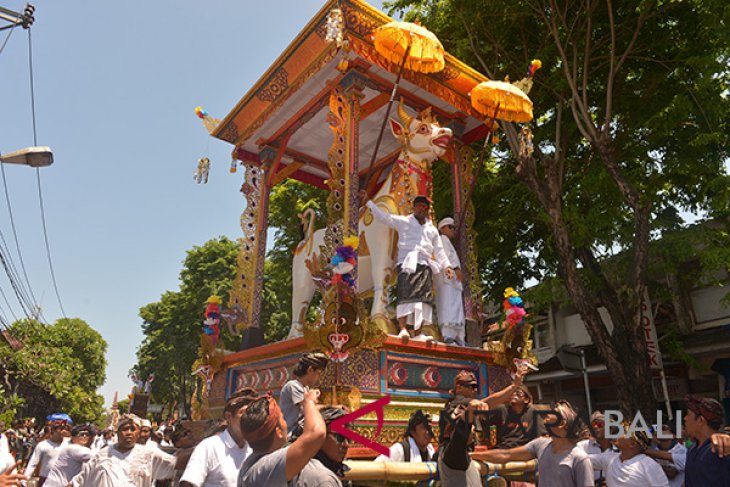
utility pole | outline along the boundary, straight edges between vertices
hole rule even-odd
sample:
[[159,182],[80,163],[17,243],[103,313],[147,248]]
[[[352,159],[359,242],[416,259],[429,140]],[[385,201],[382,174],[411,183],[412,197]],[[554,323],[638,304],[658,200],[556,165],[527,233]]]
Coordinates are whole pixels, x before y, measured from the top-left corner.
[[19,25],[24,29],[30,28],[34,21],[34,17],[35,7],[28,3],[25,7],[23,12],[19,13],[0,6],[0,19],[10,23],[7,25],[0,26],[0,31],[6,29],[13,28]]

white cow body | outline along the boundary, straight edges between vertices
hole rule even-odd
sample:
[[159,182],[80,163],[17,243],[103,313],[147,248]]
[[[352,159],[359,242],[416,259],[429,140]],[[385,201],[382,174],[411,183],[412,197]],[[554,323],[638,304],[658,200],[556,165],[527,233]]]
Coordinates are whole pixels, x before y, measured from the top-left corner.
[[[391,129],[395,137],[401,141],[403,149],[390,174],[372,200],[380,208],[393,214],[409,214],[411,210],[410,198],[430,192],[430,182],[431,164],[444,154],[452,137],[452,130],[440,127],[432,118],[428,108],[417,118],[411,117],[399,106],[399,117],[403,123],[390,119]],[[395,279],[394,271],[397,252],[397,236],[395,232],[374,218],[369,211],[363,211],[359,220],[360,245],[358,251],[357,288],[361,295],[372,292],[373,296],[371,319],[379,323],[382,328],[387,321],[388,289]],[[292,291],[292,325],[289,338],[302,336],[302,323],[317,286],[313,279],[311,269],[318,266],[320,252],[325,248],[324,229],[313,231],[313,211],[304,215],[310,219],[305,224],[305,238],[296,248],[293,262]]]

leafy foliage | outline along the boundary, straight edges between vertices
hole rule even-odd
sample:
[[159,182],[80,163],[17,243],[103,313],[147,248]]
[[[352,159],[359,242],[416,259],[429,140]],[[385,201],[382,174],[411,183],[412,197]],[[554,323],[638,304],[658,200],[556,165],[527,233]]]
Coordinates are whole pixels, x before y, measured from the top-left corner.
[[0,344],[0,361],[7,377],[0,406],[4,415],[11,415],[17,412],[27,416],[44,417],[55,409],[67,412],[77,422],[98,422],[103,416],[103,398],[95,392],[105,382],[106,357],[107,344],[101,335],[80,318],[68,319],[63,318],[50,325],[44,325],[34,321],[24,320],[13,323],[9,333],[23,345],[18,349],[11,348],[5,341]]
[[[704,250],[697,276],[725,265],[730,180],[725,166],[729,153],[730,38],[725,33],[730,10],[722,1],[663,2],[522,0],[512,1],[434,0],[398,0],[389,3],[391,9],[406,13],[407,20],[416,17],[437,34],[448,50],[492,78],[521,78],[531,58],[540,58],[543,64],[530,95],[535,104],[535,156],[518,156],[519,134],[513,124],[500,124],[505,136],[495,151],[494,167],[474,193],[477,202],[486,200],[499,209],[494,213],[483,207],[479,209],[479,231],[495,242],[501,260],[491,261],[480,253],[485,278],[492,290],[499,279],[556,275],[574,304],[618,385],[622,409],[646,409],[651,400],[646,382],[645,342],[635,326],[649,267],[674,266],[673,273],[686,261],[678,259],[688,248]],[[711,218],[715,223],[693,233],[693,242],[685,235],[659,246],[649,243],[674,234],[686,226],[683,210]],[[596,309],[605,305],[615,327],[610,335]],[[504,216],[501,227],[482,223],[495,214]],[[527,272],[509,274],[510,261]],[[486,187],[499,193],[480,193]]]
[[[209,241],[188,251],[180,275],[180,287],[178,291],[166,291],[159,301],[144,306],[140,310],[145,338],[137,351],[137,363],[131,370],[143,379],[153,373],[155,377],[152,387],[153,401],[170,406],[176,404],[188,406],[194,380],[191,374],[191,366],[196,358],[206,301],[213,294],[220,296],[225,304],[235,273],[238,244],[224,237]],[[240,339],[229,334],[226,326],[221,326],[221,337],[227,349],[236,349]]]

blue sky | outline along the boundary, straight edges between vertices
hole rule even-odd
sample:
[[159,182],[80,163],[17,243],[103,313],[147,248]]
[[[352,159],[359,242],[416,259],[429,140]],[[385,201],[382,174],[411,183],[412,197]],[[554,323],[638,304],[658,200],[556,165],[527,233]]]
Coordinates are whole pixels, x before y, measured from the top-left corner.
[[[126,374],[135,361],[135,351],[142,338],[139,307],[157,300],[164,291],[177,288],[179,271],[187,249],[220,235],[236,238],[242,233],[238,223],[245,202],[239,192],[242,174],[228,174],[232,146],[209,137],[192,110],[199,104],[221,119],[253,84],[323,4],[324,0],[213,1],[169,0],[148,1],[38,0],[32,33],[38,143],[53,148],[55,165],[40,170],[51,251],[60,294],[67,316],[82,318],[102,334],[109,344],[107,382],[100,390],[109,404],[116,390],[123,398],[132,388]],[[49,322],[62,317],[53,289],[45,253],[34,168],[4,165],[21,248],[32,288]],[[29,81],[27,32],[16,28],[0,58],[0,90],[3,110],[0,119],[0,153],[33,145]],[[192,179],[197,159],[206,154],[212,161],[209,184],[197,186]],[[0,199],[0,226],[17,262],[5,198]],[[0,5],[20,12],[25,2],[4,0]],[[0,288],[12,294],[4,275],[0,275]],[[4,316],[13,319],[4,302],[0,301]],[[10,300],[16,316],[21,313],[17,301]],[[0,46],[8,32],[1,31]]]

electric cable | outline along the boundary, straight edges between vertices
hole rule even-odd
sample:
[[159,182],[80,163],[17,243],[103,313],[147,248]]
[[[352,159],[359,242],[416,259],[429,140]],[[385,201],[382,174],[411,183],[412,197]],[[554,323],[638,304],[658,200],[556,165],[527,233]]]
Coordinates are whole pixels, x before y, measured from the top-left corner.
[[4,169],[4,164],[0,164],[0,173],[2,177],[3,186],[5,193],[5,198],[7,206],[17,252],[20,264],[27,287],[28,293],[33,303],[37,305],[37,301],[33,292],[32,287],[29,281],[20,246],[11,205],[10,197],[6,180],[6,175]]
[[[53,266],[51,255],[44,209],[40,171],[37,167],[36,172],[41,218],[46,252],[49,265],[52,282],[61,312],[63,317],[67,318],[61,299]],[[29,27],[28,32],[29,71],[31,102],[34,146],[37,146],[37,133],[35,107],[34,84],[31,29]]]

